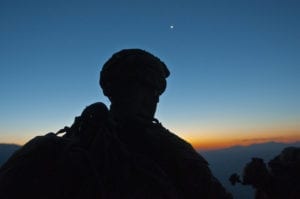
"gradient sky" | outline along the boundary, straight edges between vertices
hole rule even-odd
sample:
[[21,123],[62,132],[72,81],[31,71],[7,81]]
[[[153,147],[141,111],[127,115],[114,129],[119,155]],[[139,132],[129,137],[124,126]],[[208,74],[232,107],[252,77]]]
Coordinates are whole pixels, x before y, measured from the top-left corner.
[[109,107],[109,101],[104,97],[98,84],[99,74],[103,63],[115,52],[125,48],[140,48],[151,52],[162,59],[168,66],[171,72],[167,89],[161,98],[156,116],[167,128],[201,148],[225,147],[230,145],[254,143],[268,141],[295,141],[300,139],[300,0],[225,0],[194,1],[184,0],[158,1],[128,0],[97,0],[0,0],[0,142],[5,142],[22,144],[37,135],[49,132],[55,132],[66,125],[71,125],[75,116],[79,115],[84,107],[96,101],[105,102]]

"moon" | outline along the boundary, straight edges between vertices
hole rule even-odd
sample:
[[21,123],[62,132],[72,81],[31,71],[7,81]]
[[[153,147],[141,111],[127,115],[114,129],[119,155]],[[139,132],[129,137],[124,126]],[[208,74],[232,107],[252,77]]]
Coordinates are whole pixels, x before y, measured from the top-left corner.
[[172,25],[170,25],[170,29],[174,29],[174,26]]

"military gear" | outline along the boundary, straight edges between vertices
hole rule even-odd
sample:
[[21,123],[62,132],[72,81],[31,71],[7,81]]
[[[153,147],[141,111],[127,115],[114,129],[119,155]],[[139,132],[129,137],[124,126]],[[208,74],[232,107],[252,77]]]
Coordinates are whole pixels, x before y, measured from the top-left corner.
[[74,198],[83,199],[104,198],[108,199],[121,198],[131,198],[135,199],[144,198],[157,198],[166,199],[177,198],[177,194],[171,182],[162,170],[155,162],[148,158],[128,151],[125,145],[121,143],[114,131],[114,126],[113,122],[109,120],[108,111],[104,104],[100,103],[95,103],[84,110],[80,117],[77,117],[71,127],[66,127],[57,133],[67,132],[61,138],[52,132],[44,136],[39,136],[31,140],[15,153],[0,169],[0,199],[26,198],[37,199],[65,199]]
[[99,82],[101,87],[103,91],[106,96],[111,96],[114,91],[120,87],[123,89],[127,89],[123,87],[130,82],[137,82],[153,88],[157,90],[158,94],[162,94],[166,87],[166,79],[170,73],[166,65],[158,58],[146,51],[138,49],[126,49],[121,51],[114,54],[104,65],[102,70],[100,74],[100,78]]
[[[128,49],[116,53],[104,65],[100,75],[100,85],[103,89],[104,94],[109,97],[112,103],[109,112],[103,103],[95,103],[85,109],[80,117],[76,117],[74,124],[70,127],[65,127],[56,134],[51,133],[33,139],[12,156],[0,170],[0,198],[69,198],[103,198],[108,199],[113,198],[136,199],[134,198],[189,199],[199,198],[208,199],[227,199],[232,198],[212,174],[205,159],[196,152],[191,145],[166,129],[154,117],[156,106],[159,100],[159,95],[163,93],[166,87],[166,78],[170,75],[166,65],[156,57],[145,51],[138,49]],[[61,138],[57,135],[62,133],[66,133]],[[14,191],[16,187],[19,191]]]

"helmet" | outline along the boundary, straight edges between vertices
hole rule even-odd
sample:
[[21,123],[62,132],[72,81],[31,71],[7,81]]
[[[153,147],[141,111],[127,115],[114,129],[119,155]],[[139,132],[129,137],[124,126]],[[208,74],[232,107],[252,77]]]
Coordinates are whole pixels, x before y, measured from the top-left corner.
[[161,60],[150,53],[146,51],[139,49],[125,49],[116,53],[104,64],[102,69],[100,73],[100,78],[99,82],[104,94],[109,97],[112,93],[114,89],[120,89],[125,84],[129,81],[136,81],[140,83],[153,88],[157,91],[159,95],[163,93],[166,87],[166,79],[170,74],[170,73],[167,67]]

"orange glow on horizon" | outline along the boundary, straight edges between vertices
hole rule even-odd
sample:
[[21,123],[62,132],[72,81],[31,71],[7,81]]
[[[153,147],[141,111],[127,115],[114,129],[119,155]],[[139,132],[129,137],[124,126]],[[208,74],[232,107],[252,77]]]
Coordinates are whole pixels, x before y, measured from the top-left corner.
[[219,149],[226,148],[239,145],[242,146],[247,146],[252,144],[256,144],[270,142],[292,143],[295,142],[300,141],[300,131],[294,131],[283,135],[277,136],[272,135],[268,134],[264,134],[259,136],[240,136],[236,137],[228,136],[220,138],[212,137],[205,138],[201,139],[189,138],[185,139],[188,141],[192,144],[195,149],[200,150],[214,150]]
[[[228,131],[216,132],[196,133],[176,134],[178,135],[192,144],[195,149],[200,150],[213,150],[226,148],[239,145],[244,146],[261,143],[269,142],[273,142],[290,143],[300,141],[300,130],[290,129],[270,129],[266,130],[253,130],[243,131]],[[22,136],[14,136],[7,134],[2,136],[0,140],[5,141],[1,143],[12,143],[16,144],[23,145],[27,142],[33,138],[38,135],[45,135],[43,134],[39,134],[29,133]]]

